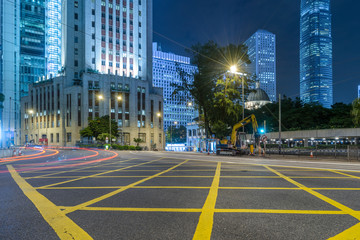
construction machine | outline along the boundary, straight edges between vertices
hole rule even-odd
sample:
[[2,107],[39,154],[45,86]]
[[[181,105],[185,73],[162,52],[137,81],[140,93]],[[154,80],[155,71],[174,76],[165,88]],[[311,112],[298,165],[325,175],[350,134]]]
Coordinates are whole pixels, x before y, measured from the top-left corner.
[[260,135],[258,131],[258,126],[255,115],[253,114],[252,114],[233,126],[233,127],[230,140],[221,140],[217,145],[216,155],[225,154],[232,154],[230,155],[242,154],[244,153],[246,148],[247,148],[246,143],[245,133],[238,133],[238,129],[250,123],[252,123],[253,130],[255,139],[255,143],[258,147],[259,143],[259,139]]

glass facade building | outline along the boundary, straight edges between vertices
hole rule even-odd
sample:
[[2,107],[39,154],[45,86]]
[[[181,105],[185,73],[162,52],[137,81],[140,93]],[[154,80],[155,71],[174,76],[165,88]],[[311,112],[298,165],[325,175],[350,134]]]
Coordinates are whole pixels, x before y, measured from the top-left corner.
[[251,61],[251,64],[247,66],[246,70],[250,75],[255,76],[256,74],[256,80],[260,82],[260,88],[264,90],[268,95],[272,102],[276,101],[276,36],[272,33],[265,30],[257,30],[249,39],[245,41],[245,44],[248,48],[248,54]]
[[303,103],[319,103],[325,107],[330,108],[333,103],[332,48],[331,17],[330,6],[330,0],[301,0],[300,33],[300,97]]
[[46,64],[45,57],[45,0],[39,0],[35,1],[29,0],[21,0],[20,8],[20,55],[20,93],[21,97],[28,95],[28,85],[33,82],[37,81],[45,75],[45,68]]
[[193,81],[193,73],[197,70],[196,66],[190,65],[190,58],[171,53],[163,52],[157,43],[153,43],[153,86],[163,88],[164,108],[164,129],[167,130],[169,126],[174,125],[175,121],[177,126],[181,125],[185,126],[192,121],[197,116],[193,106],[193,101],[189,102],[182,101],[178,96],[174,97],[172,95],[176,87],[171,86],[172,83],[181,84],[182,82],[179,72],[180,69],[189,74],[187,81]]
[[46,9],[46,59],[46,74],[48,78],[55,77],[61,69],[61,36],[62,32],[61,13],[61,0],[48,0],[46,4],[47,4]]

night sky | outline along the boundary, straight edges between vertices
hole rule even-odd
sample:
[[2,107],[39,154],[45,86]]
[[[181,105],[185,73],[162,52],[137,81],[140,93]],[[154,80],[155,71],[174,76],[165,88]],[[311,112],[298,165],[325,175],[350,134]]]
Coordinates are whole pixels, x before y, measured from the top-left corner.
[[[199,42],[203,43],[212,40],[222,45],[230,43],[239,44],[243,42],[259,29],[264,29],[276,34],[277,40],[277,91],[292,98],[299,97],[299,38],[300,0],[154,0],[154,41],[160,42],[164,51],[188,55],[184,49]],[[332,0],[333,67],[334,102],[342,102],[349,103],[357,97],[357,86],[360,82],[360,0]]]

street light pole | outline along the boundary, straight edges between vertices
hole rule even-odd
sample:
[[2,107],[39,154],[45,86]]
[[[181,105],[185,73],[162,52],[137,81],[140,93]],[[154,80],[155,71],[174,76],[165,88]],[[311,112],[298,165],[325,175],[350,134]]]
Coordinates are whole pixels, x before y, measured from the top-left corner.
[[112,121],[111,116],[111,92],[110,90],[109,103],[109,135],[110,145],[109,149],[111,149],[111,145],[112,141],[111,132],[112,128],[111,130],[111,119]]
[[[246,74],[241,72],[237,72],[237,67],[238,66],[234,65],[230,67],[230,72],[235,75],[239,75],[242,76],[242,119],[246,118],[245,117],[245,99],[244,82],[244,77],[248,75]],[[243,125],[243,132],[245,132],[244,127]]]

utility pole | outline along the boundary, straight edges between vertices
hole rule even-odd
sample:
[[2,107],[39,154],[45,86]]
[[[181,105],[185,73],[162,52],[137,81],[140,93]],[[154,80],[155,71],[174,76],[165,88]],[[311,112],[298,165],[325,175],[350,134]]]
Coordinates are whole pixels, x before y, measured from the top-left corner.
[[281,94],[279,94],[279,156],[281,153]]
[[[242,107],[243,105],[242,114],[242,119],[246,118],[244,116],[245,103],[244,105],[244,74],[242,77]],[[243,132],[245,132],[244,127],[243,125]]]

